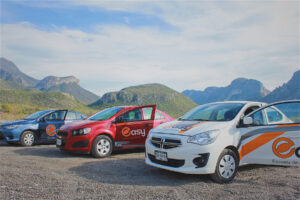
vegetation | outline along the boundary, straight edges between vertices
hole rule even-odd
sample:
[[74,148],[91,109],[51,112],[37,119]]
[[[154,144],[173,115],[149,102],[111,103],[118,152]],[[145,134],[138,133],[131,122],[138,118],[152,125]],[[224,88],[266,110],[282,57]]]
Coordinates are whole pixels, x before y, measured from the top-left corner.
[[156,104],[157,108],[165,112],[171,116],[176,118],[182,115],[192,108],[197,105],[192,100],[176,91],[169,88],[163,85],[159,84],[146,84],[142,85],[125,88],[118,92],[113,92],[107,93],[98,101],[91,105],[91,107],[99,109],[113,106],[124,105],[147,105]]
[[0,120],[11,120],[20,119],[28,115],[40,110],[55,109],[70,109],[78,111],[84,114],[89,115],[97,111],[77,101],[72,97],[66,94],[58,92],[42,92],[33,90],[27,91],[8,90],[0,89]]

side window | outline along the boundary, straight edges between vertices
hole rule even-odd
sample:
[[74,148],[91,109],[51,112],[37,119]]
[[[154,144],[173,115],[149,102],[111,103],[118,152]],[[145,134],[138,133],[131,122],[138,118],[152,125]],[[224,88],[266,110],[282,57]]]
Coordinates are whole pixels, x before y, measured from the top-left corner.
[[48,121],[53,121],[64,120],[64,119],[66,112],[67,111],[55,111],[57,112],[53,112],[51,113],[46,116],[45,115],[45,120]]
[[143,108],[144,117],[142,118],[145,120],[151,120],[151,117],[153,108],[152,107],[150,108]]
[[285,124],[296,123],[300,123],[300,101],[295,101],[297,102],[286,102],[273,105],[271,107],[267,107],[266,110],[269,120],[270,123],[273,124]]
[[76,120],[77,119],[76,114],[76,112],[72,111],[70,111],[67,113],[66,120]]
[[82,114],[77,112],[76,112],[76,119],[79,120],[87,118]]
[[137,109],[133,110],[123,115],[122,118],[123,122],[135,121],[139,121],[142,120],[142,117],[140,109]]
[[260,126],[261,125],[266,125],[266,121],[263,113],[263,110],[262,110],[260,111],[259,111],[253,114],[252,116],[254,125]]
[[279,122],[278,123],[283,120],[283,115],[275,109],[271,107],[267,107],[269,108],[266,108],[266,112],[268,117],[269,123],[275,123]]
[[165,119],[165,117],[161,112],[157,111],[155,113],[155,119],[158,120]]

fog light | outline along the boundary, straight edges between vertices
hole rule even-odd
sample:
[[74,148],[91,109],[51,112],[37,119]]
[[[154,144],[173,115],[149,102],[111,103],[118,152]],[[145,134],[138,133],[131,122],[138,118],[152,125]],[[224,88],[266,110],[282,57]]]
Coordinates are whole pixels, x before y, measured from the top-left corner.
[[193,163],[197,166],[195,167],[198,168],[205,167],[208,161],[209,155],[209,153],[205,153],[203,154],[199,154],[199,156],[193,159]]

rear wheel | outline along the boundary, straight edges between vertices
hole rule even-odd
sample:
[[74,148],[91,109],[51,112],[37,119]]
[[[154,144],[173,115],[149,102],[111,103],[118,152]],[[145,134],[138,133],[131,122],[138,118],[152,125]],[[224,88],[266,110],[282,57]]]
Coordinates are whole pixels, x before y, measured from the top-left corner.
[[24,146],[32,146],[34,144],[35,140],[35,136],[34,132],[30,131],[26,131],[22,133],[20,140],[21,145]]
[[219,183],[227,183],[233,180],[237,172],[238,164],[238,159],[236,153],[229,149],[225,149],[221,154],[219,157],[216,168],[215,173],[211,175],[211,178],[215,181]]
[[97,136],[93,142],[92,147],[92,148],[91,152],[93,156],[97,158],[101,158],[106,157],[111,155],[113,148],[113,146],[111,138],[105,135],[99,135],[101,136]]

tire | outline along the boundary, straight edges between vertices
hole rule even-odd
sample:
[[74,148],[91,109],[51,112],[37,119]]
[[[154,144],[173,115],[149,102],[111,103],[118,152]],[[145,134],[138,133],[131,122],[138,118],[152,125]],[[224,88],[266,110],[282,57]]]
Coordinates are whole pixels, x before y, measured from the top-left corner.
[[24,146],[33,146],[35,141],[35,136],[34,132],[30,131],[24,131],[21,136],[20,141],[21,145]]
[[112,152],[113,148],[113,144],[111,138],[105,135],[100,135],[95,138],[93,142],[91,152],[94,157],[98,158],[102,158],[110,156]]
[[211,177],[215,182],[220,183],[227,183],[232,181],[236,175],[238,167],[238,159],[236,153],[229,149],[225,149],[221,154],[219,157],[216,168],[215,173],[211,175]]

